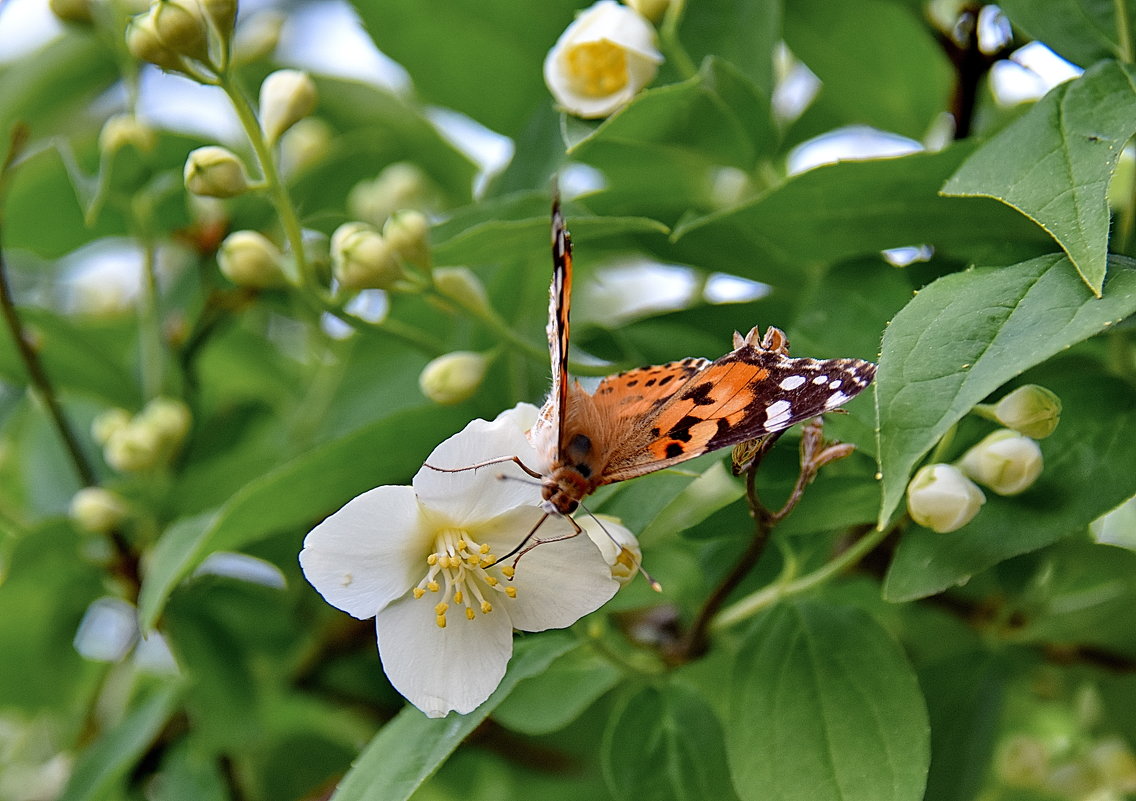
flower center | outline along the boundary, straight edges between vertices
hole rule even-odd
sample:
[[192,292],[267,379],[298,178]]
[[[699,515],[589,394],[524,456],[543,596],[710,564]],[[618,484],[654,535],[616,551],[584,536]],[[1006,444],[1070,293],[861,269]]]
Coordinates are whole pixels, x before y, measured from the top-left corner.
[[629,81],[626,53],[623,48],[607,40],[600,40],[573,45],[565,53],[567,72],[575,88],[579,93],[593,97],[601,97],[609,95],[625,87]]
[[489,600],[495,593],[502,593],[509,598],[516,598],[516,588],[511,585],[503,585],[499,578],[487,572],[492,568],[509,579],[514,573],[512,566],[496,567],[496,558],[490,551],[490,545],[476,543],[465,530],[455,528],[443,528],[437,532],[434,544],[435,551],[426,558],[427,573],[413,591],[413,596],[420,600],[428,592],[442,595],[435,605],[436,624],[441,628],[446,627],[446,615],[452,603],[464,608],[465,619],[474,620],[477,610],[486,615],[494,609]]

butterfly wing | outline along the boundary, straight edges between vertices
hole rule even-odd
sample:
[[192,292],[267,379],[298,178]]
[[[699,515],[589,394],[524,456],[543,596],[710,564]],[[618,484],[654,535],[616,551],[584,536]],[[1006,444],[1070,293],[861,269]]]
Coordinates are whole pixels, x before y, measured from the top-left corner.
[[568,403],[567,397],[569,388],[568,375],[569,320],[572,276],[572,262],[571,241],[560,209],[559,198],[557,194],[553,199],[551,233],[553,272],[550,288],[549,317],[547,326],[552,376],[552,386],[530,438],[534,446],[548,465],[556,464],[561,448],[561,434],[564,429]]
[[601,483],[611,483],[662,469],[708,452],[788,428],[797,423],[841,406],[870,384],[877,366],[857,359],[820,360],[791,357],[760,347],[753,332],[734,350],[715,361],[685,360],[654,368],[644,368],[604,379],[594,394],[601,412],[621,418],[620,428],[630,433],[613,444]]

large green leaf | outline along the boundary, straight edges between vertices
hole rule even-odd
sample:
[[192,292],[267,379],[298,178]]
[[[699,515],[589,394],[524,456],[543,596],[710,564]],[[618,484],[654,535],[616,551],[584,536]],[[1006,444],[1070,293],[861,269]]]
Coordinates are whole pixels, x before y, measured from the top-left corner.
[[991,197],[1006,203],[1039,224],[1061,245],[1091,289],[1099,295],[1107,268],[1109,220],[1107,188],[1125,143],[1136,131],[1136,69],[1109,61],[1090,69],[1081,78],[1056,87],[1031,109],[971,155],[943,187],[944,195]]
[[750,202],[678,225],[673,235],[678,259],[773,284],[794,284],[816,265],[896,247],[927,244],[965,260],[989,259],[986,263],[1005,263],[1052,250],[1051,240],[1035,226],[1012,211],[988,199],[944,198],[937,193],[943,182],[971,150],[969,145],[956,145],[938,153],[826,165],[796,176]]
[[1133,51],[1132,32],[1132,21],[1136,19],[1136,4],[1130,0],[1022,0],[1000,0],[999,5],[1012,22],[1032,38],[1039,40],[1065,58],[1083,67],[1089,67],[1099,60],[1110,58],[1131,60]]
[[893,320],[884,335],[879,370],[875,382],[879,424],[878,457],[882,475],[883,496],[878,525],[884,525],[901,500],[909,478],[920,458],[964,415],[997,388],[1016,375],[1136,312],[1136,270],[1130,260],[1114,256],[1113,274],[1106,285],[1103,298],[1097,299],[1083,284],[1066,256],[1056,254],[1037,258],[1009,267],[976,269],[949,275],[924,288]]
[[1136,493],[1136,471],[1119,467],[1136,465],[1136,395],[1129,386],[1105,375],[1092,363],[1086,370],[1064,363],[1054,366],[1051,376],[1037,379],[1058,394],[1063,403],[1062,421],[1052,436],[1039,443],[1045,458],[1045,469],[1036,484],[1021,495],[1008,498],[988,494],[988,500],[974,520],[956,532],[941,535],[915,526],[906,531],[891,562],[883,591],[891,601],[909,600],[942,591],[1009,557],[1037,549],[1069,535],[1084,531],[1089,523]]
[[352,497],[380,483],[408,480],[433,445],[461,425],[461,413],[429,406],[395,414],[330,443],[314,449],[245,486],[216,512],[182,519],[168,529],[155,547],[139,598],[139,619],[144,630],[152,628],[176,583],[213,551],[238,549],[284,528],[311,525]]
[[514,731],[526,734],[547,734],[561,729],[579,717],[584,710],[618,683],[622,676],[621,670],[607,658],[598,654],[593,647],[569,650],[545,670],[520,682],[493,714],[494,720]]
[[736,791],[745,801],[918,801],[922,799],[929,759],[929,729],[926,709],[914,674],[898,644],[868,614],[853,608],[807,602],[783,604],[763,614],[747,633],[736,657],[727,753]]
[[442,764],[457,747],[510,693],[520,681],[542,673],[558,658],[579,645],[580,641],[569,635],[547,633],[519,641],[505,676],[495,692],[477,709],[466,715],[451,715],[444,718],[428,718],[415,708],[408,705],[376,735],[356,760],[332,797],[332,801],[402,801],[409,798]]
[[498,132],[514,136],[541,105],[553,102],[543,83],[542,66],[546,53],[573,18],[573,11],[582,6],[579,0],[556,0],[536,6],[520,6],[512,0],[390,0],[380,3],[358,1],[353,4],[380,50],[406,67],[422,100],[457,110]]
[[722,727],[710,706],[690,690],[674,684],[656,688],[646,688],[629,695],[615,712],[605,732],[602,755],[604,775],[614,798],[620,801],[637,801],[648,798],[654,801],[697,801],[704,799],[731,801],[737,797],[730,783],[725,757]]
[[757,88],[767,96],[771,96],[774,88],[773,50],[781,37],[782,0],[703,0],[685,6],[679,32],[684,46],[693,58],[700,60],[708,56],[715,56],[731,63],[752,81]]
[[817,75],[822,85],[814,106],[825,121],[825,129],[810,124],[809,117],[816,113],[809,109],[798,125],[801,133],[819,133],[834,126],[864,124],[921,140],[948,103],[955,73],[918,8],[916,12],[890,0],[856,0],[834,3],[823,0],[794,0],[785,4],[784,35],[789,48]]

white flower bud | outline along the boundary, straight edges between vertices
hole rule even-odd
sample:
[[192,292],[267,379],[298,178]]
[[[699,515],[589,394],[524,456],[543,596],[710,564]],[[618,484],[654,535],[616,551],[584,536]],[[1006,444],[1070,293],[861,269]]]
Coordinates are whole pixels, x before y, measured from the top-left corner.
[[86,487],[81,489],[72,497],[69,508],[69,516],[81,529],[94,533],[102,534],[113,530],[120,525],[127,516],[129,511],[126,502],[118,494],[99,487]]
[[207,27],[199,6],[194,0],[157,0],[152,4],[148,14],[152,19],[155,32],[163,45],[174,53],[203,61],[208,61],[208,52]]
[[120,472],[141,472],[157,466],[162,460],[162,443],[158,434],[152,427],[141,425],[132,422],[125,427],[114,432],[108,439],[104,448],[104,458],[108,465]]
[[112,436],[129,425],[131,421],[131,415],[123,408],[111,408],[101,413],[92,420],[91,431],[93,439],[98,443],[105,446]]
[[280,159],[282,169],[291,174],[321,162],[329,153],[333,135],[332,127],[320,118],[309,117],[299,121],[280,138]]
[[939,533],[952,532],[967,524],[978,512],[985,499],[980,489],[957,468],[947,464],[938,463],[924,466],[917,472],[907,487],[907,506],[910,516],[916,523]]
[[415,210],[404,210],[395,213],[386,222],[383,229],[383,235],[395,252],[406,262],[417,266],[428,267],[430,260],[428,237],[429,224],[425,215]]
[[1013,495],[1022,492],[1034,483],[1043,470],[1043,458],[1040,448],[1034,440],[1008,429],[1002,429],[992,433],[965,453],[960,462],[961,469],[971,478],[1000,495]]
[[490,306],[488,296],[482,283],[475,273],[464,267],[446,267],[433,270],[433,278],[435,287],[440,294],[460,302],[466,307],[483,310],[489,310]]
[[290,127],[313,111],[319,97],[313,80],[305,73],[297,70],[283,69],[272,73],[265,78],[261,85],[259,105],[261,125],[269,142],[273,143]]
[[606,515],[580,517],[580,526],[597,547],[611,569],[612,577],[622,585],[634,578],[642,561],[642,552],[637,539],[631,531],[622,525],[619,519]]
[[351,222],[342,225],[332,234],[331,251],[333,266],[333,274],[343,288],[352,290],[369,288],[380,289],[389,289],[405,275],[395,252],[381,235],[365,223]]
[[180,447],[189,431],[192,423],[192,415],[187,405],[180,400],[166,397],[157,397],[150,401],[135,419],[134,425],[140,425],[149,427],[162,445],[165,456],[169,456]]
[[358,182],[348,194],[347,204],[349,212],[354,218],[367,221],[377,226],[383,225],[390,215],[399,209],[415,208],[429,210],[434,204],[435,190],[426,174],[414,164],[409,162],[398,162],[385,167],[374,180]]
[[1030,384],[1018,388],[1003,397],[993,408],[993,414],[996,420],[1005,426],[1034,439],[1042,439],[1052,434],[1059,422],[1062,407],[1060,399],[1055,393],[1041,386]]
[[465,351],[455,351],[436,358],[427,364],[419,376],[419,385],[423,394],[433,402],[443,405],[451,405],[463,402],[474,395],[484,379],[489,362],[488,356],[480,353]]
[[138,60],[154,64],[167,71],[180,70],[184,66],[181,57],[162,42],[155,29],[153,15],[149,12],[132,18],[127,28],[126,35],[127,50]]
[[184,169],[184,182],[188,191],[196,195],[221,198],[234,197],[244,193],[249,188],[243,165],[237,156],[226,148],[215,146],[199,147],[190,153]]
[[99,133],[98,142],[100,151],[106,155],[111,155],[129,144],[141,152],[148,153],[153,151],[157,142],[157,135],[151,127],[132,114],[116,114],[107,119]]
[[236,285],[253,288],[270,288],[284,285],[285,279],[281,266],[281,253],[277,246],[258,232],[246,230],[232,233],[222,242],[217,255],[218,266],[222,274]]
[[628,103],[641,89],[653,80],[663,56],[657,49],[656,35],[652,25],[636,11],[611,0],[601,0],[582,12],[560,37],[543,62],[545,82],[559,105],[568,112],[583,118],[595,118],[607,116]]

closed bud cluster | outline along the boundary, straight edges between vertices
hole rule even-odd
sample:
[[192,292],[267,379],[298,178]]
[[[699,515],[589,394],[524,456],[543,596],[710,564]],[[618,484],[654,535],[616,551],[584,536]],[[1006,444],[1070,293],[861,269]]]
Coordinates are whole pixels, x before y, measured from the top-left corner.
[[238,286],[260,289],[282,286],[286,281],[281,265],[281,252],[269,239],[254,231],[245,230],[232,233],[223,241],[217,255],[219,269],[223,275]]
[[96,418],[92,426],[92,435],[104,448],[104,458],[111,467],[122,472],[142,472],[169,462],[180,448],[190,429],[192,418],[188,408],[181,400],[159,397],[149,402],[143,410],[132,417],[123,409],[111,409]]
[[199,5],[195,0],[155,0],[147,13],[151,18],[154,30],[160,42],[168,49],[177,55],[190,57],[202,61],[208,61],[208,30]]
[[377,226],[383,225],[390,215],[400,209],[412,209],[430,210],[435,204],[435,189],[429,178],[418,166],[409,162],[397,162],[384,168],[375,179],[362,181],[354,186],[348,196],[347,203],[349,212],[354,218],[367,221]]
[[397,255],[385,238],[369,225],[359,222],[349,222],[338,227],[331,237],[331,253],[334,276],[343,288],[351,290],[368,289],[390,289],[405,276]]
[[308,116],[314,109],[318,100],[318,93],[314,82],[305,72],[289,69],[283,69],[272,73],[265,78],[260,87],[259,109],[261,125],[269,142],[274,144],[283,133],[300,120]]
[[104,534],[117,528],[126,518],[129,511],[125,500],[118,494],[100,487],[86,487],[81,489],[72,497],[69,507],[69,517],[82,529],[93,533]]
[[1062,407],[1060,398],[1053,392],[1043,387],[1031,384],[1020,387],[1009,393],[993,406],[992,413],[994,418],[1003,425],[1033,439],[1042,439],[1051,435],[1059,423]]
[[948,533],[959,529],[972,520],[986,500],[982,491],[957,468],[950,464],[937,463],[924,466],[918,470],[907,487],[907,508],[912,519],[917,523],[938,533]]
[[244,193],[249,187],[243,164],[237,156],[227,149],[219,146],[207,146],[196,149],[190,153],[184,168],[184,182],[187,190],[195,195],[219,198],[234,197]]
[[1034,440],[1010,429],[1001,429],[990,434],[964,454],[960,462],[961,469],[972,479],[1000,495],[1007,496],[1021,493],[1034,483],[1042,471],[1044,462],[1040,448]]
[[436,358],[427,364],[419,376],[419,385],[423,394],[433,402],[443,405],[451,405],[463,402],[475,394],[483,382],[489,362],[488,358],[485,354],[467,351],[455,351]]

